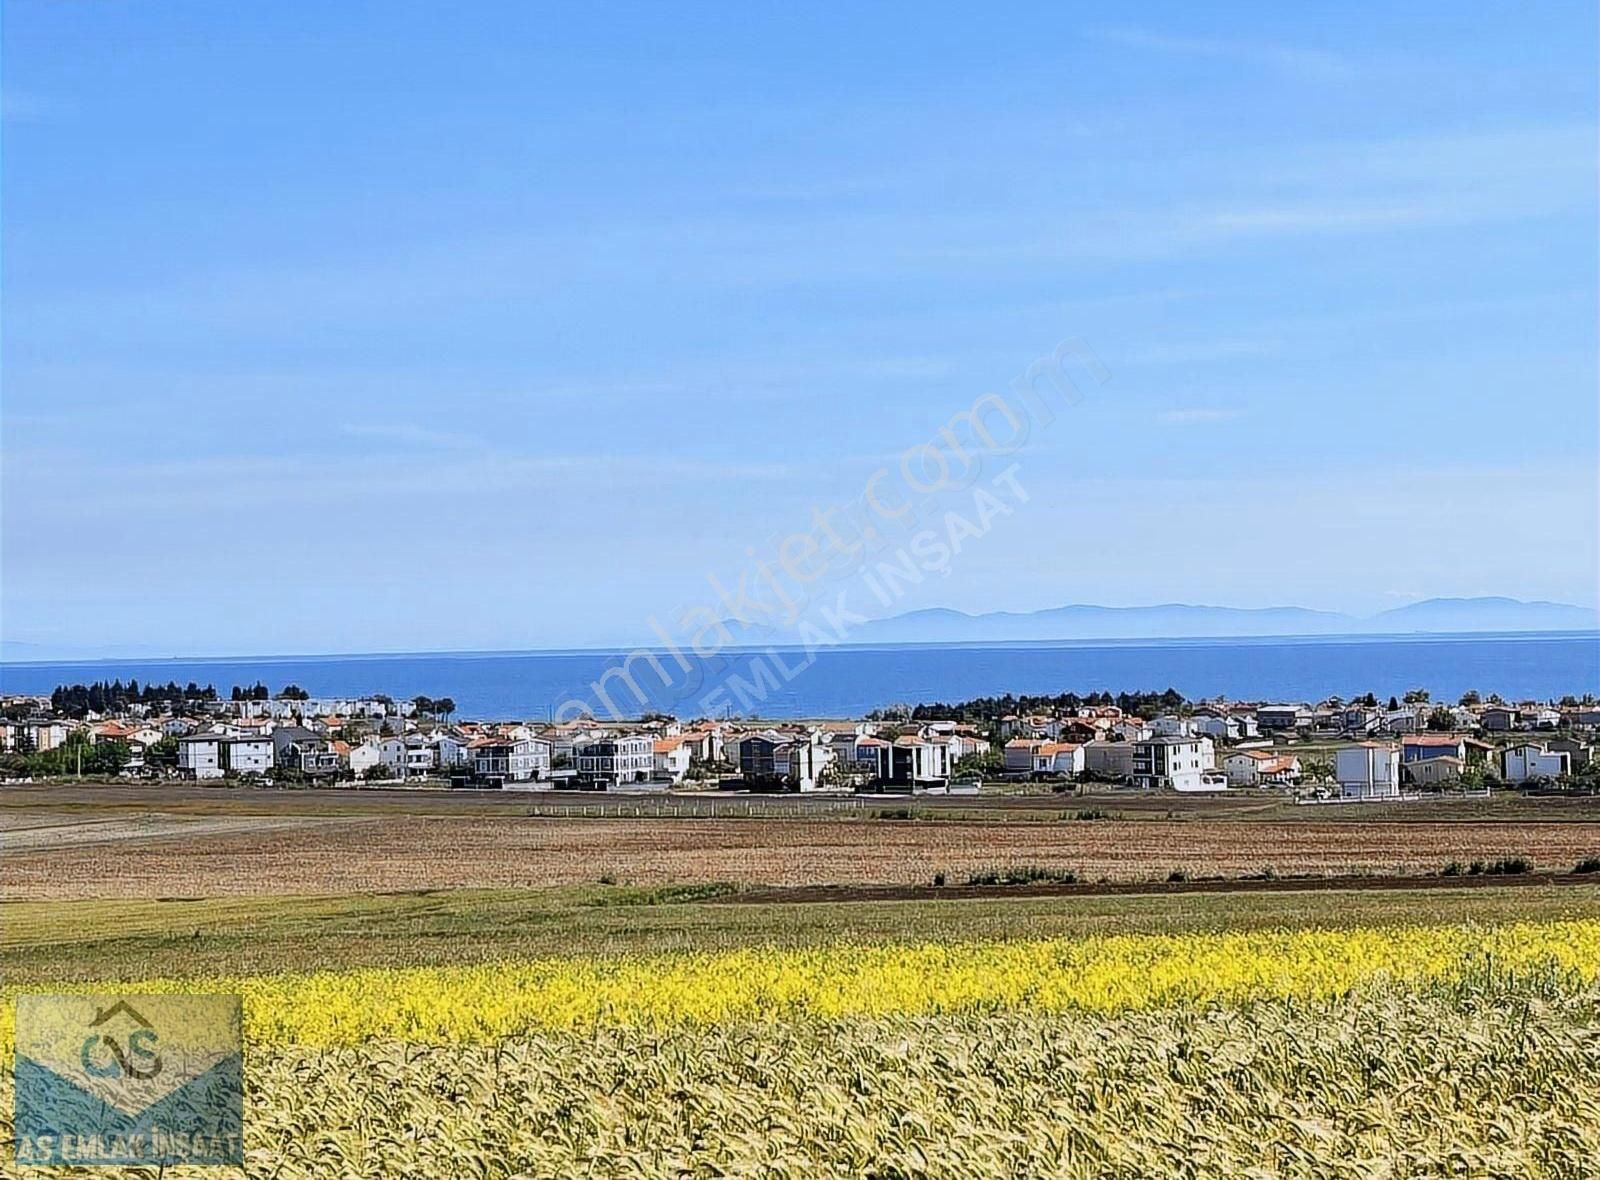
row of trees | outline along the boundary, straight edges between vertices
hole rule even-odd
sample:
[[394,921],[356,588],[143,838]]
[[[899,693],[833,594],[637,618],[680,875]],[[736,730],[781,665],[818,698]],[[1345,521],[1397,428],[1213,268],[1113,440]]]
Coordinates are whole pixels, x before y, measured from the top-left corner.
[[917,722],[956,719],[977,723],[996,721],[1005,715],[1047,712],[1071,712],[1083,707],[1116,706],[1125,712],[1143,716],[1185,711],[1189,706],[1187,699],[1174,688],[1159,692],[1122,692],[1114,695],[1104,690],[1083,695],[1071,692],[1050,695],[1006,694],[1000,696],[980,697],[952,704],[942,702],[877,710],[868,715],[868,720]]
[[437,720],[445,720],[456,711],[456,704],[451,697],[433,698],[422,695],[412,698],[412,703],[418,714],[431,717]]
[[56,715],[81,719],[90,712],[103,713],[125,709],[133,705],[160,706],[180,710],[192,702],[210,702],[218,699],[216,688],[210,685],[201,686],[192,681],[182,686],[173,681],[163,685],[152,683],[140,684],[135,678],[125,682],[118,680],[58,686],[51,694],[51,708]]
[[[265,683],[259,681],[250,686],[234,686],[231,691],[230,700],[236,702],[261,701],[273,699],[273,695]],[[302,701],[309,699],[309,692],[297,685],[291,683],[283,687],[276,695],[277,699]]]

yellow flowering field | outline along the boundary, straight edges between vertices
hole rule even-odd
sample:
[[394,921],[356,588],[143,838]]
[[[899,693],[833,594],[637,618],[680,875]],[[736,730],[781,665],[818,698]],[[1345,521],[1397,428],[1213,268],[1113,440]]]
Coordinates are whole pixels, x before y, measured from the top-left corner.
[[[692,955],[541,960],[449,968],[374,969],[251,978],[197,978],[118,985],[126,990],[237,992],[244,997],[247,1038],[252,1045],[344,1046],[373,1041],[488,1043],[541,1030],[613,1025],[703,1025],[800,1015],[824,1018],[1027,1010],[1113,1012],[1177,1004],[1336,997],[1375,980],[1413,983],[1459,979],[1472,972],[1550,970],[1593,979],[1600,971],[1600,921],[1566,921],[1477,927],[1460,925],[1169,935],[1117,935],[1055,940],[750,949]],[[0,1040],[9,1054],[11,1007],[8,997]]]
[[[495,1180],[555,1177],[768,1178],[1052,1177],[1088,1180],[1180,1176],[1190,1180],[1600,1176],[1600,921],[1555,921],[1486,926],[1457,925],[746,950],[678,956],[558,959],[461,967],[151,981],[118,989],[240,991],[246,1001],[246,1177],[472,1177]],[[0,1071],[0,1139],[10,1143],[10,1070]],[[155,1177],[154,1169],[96,1169],[94,1176]],[[169,1179],[209,1174],[178,1167],[159,1173]],[[18,1169],[6,1150],[0,1174],[34,1175]]]

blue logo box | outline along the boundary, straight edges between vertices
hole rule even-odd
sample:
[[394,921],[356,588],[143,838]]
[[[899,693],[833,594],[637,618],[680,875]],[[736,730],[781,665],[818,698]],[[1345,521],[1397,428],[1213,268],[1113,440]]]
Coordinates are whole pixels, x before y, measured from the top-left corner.
[[243,1163],[241,1019],[240,997],[228,995],[171,995],[107,993],[79,995],[20,995],[16,999],[15,1142],[17,1162],[22,1165],[103,1164],[239,1164]]

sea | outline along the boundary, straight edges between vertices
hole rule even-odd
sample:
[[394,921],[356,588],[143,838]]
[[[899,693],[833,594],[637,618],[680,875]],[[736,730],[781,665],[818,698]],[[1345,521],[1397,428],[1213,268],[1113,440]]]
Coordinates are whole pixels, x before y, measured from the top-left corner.
[[113,679],[214,685],[225,698],[233,686],[266,683],[273,692],[294,683],[315,697],[451,697],[457,717],[483,719],[631,716],[654,710],[686,717],[846,718],[897,705],[950,703],[982,696],[1175,689],[1190,699],[1223,696],[1235,700],[1316,701],[1335,694],[1348,698],[1370,692],[1384,698],[1422,687],[1436,700],[1454,701],[1469,688],[1517,700],[1600,693],[1600,632],[1567,633],[1148,640],[868,647],[737,649],[706,659],[659,649],[646,655],[604,651],[490,652],[0,663],[0,692],[47,693],[57,685]]

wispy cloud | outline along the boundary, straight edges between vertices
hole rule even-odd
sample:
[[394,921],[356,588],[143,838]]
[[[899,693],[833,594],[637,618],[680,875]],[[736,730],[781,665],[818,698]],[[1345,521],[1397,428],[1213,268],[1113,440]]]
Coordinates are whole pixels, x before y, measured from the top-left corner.
[[1157,414],[1156,420],[1164,425],[1186,425],[1221,422],[1237,419],[1243,416],[1243,412],[1237,409],[1219,408],[1185,408],[1163,411]]
[[408,422],[369,422],[344,424],[340,433],[350,437],[384,443],[426,449],[457,450],[482,448],[485,444],[482,439],[461,432],[447,431]]
[[1354,71],[1344,57],[1327,51],[1265,42],[1165,34],[1137,28],[1118,27],[1095,30],[1090,34],[1102,40],[1132,48],[1177,56],[1196,58],[1212,58],[1244,63],[1304,78],[1332,81],[1348,78]]

